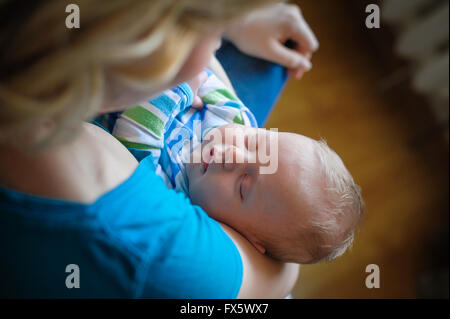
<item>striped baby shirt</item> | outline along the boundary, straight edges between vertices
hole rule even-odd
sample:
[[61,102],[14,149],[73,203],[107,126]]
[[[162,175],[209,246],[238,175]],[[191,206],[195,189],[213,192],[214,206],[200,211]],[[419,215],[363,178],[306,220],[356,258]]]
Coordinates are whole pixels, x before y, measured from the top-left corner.
[[188,195],[189,186],[186,171],[186,160],[191,152],[200,145],[203,139],[211,129],[231,123],[237,123],[247,126],[258,127],[255,117],[245,105],[209,69],[205,69],[208,77],[205,83],[199,88],[198,93],[204,104],[204,108],[200,111],[192,107],[193,93],[188,84],[184,83],[163,92],[160,96],[128,109],[120,114],[113,128],[112,134],[129,149],[137,149],[147,152],[152,155],[157,174],[162,177],[167,186]]

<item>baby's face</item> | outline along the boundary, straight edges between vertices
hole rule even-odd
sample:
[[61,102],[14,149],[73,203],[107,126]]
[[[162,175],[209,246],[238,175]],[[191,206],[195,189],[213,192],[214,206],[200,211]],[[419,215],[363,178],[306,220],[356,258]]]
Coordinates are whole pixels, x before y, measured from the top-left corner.
[[[200,206],[213,218],[225,223],[239,231],[257,246],[259,233],[268,232],[279,236],[283,233],[292,229],[298,230],[298,225],[285,225],[291,223],[291,215],[295,214],[296,223],[302,223],[308,218],[307,214],[315,198],[320,198],[319,191],[320,175],[316,172],[317,158],[315,152],[315,141],[297,134],[273,132],[263,129],[254,128],[233,124],[217,128],[221,134],[221,139],[205,139],[200,148],[196,149],[193,153],[203,151],[202,163],[187,164],[187,173],[189,181],[189,191],[192,203]],[[261,174],[261,167],[267,167],[267,163],[257,154],[261,152],[263,146],[267,154],[276,152],[278,166],[274,174]],[[273,143],[275,137],[278,143]]]

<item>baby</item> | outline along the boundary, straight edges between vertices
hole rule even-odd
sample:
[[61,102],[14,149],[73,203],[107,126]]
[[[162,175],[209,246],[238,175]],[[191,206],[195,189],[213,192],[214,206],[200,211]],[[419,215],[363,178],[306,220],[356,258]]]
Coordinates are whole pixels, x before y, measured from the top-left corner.
[[[316,141],[301,135],[257,128],[255,117],[242,103],[211,71],[206,70],[207,80],[199,87],[199,81],[182,84],[166,92],[155,99],[125,111],[116,122],[113,133],[125,146],[152,154],[157,173],[162,177],[168,186],[188,195],[193,203],[202,207],[211,217],[232,227],[246,237],[260,252],[281,261],[305,264],[314,263],[324,260],[330,261],[343,253],[353,241],[353,234],[362,217],[364,206],[359,188],[337,154],[330,149],[324,141]],[[202,99],[204,108],[191,106],[197,94]]]

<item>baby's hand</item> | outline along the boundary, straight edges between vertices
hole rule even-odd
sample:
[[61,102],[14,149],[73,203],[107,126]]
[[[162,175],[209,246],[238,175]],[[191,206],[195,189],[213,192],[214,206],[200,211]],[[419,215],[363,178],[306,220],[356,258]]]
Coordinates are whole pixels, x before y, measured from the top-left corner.
[[205,83],[208,77],[206,72],[202,71],[196,76],[190,80],[186,82],[190,87],[193,92],[194,98],[193,97],[192,107],[199,109],[199,110],[203,108],[203,103],[201,99],[198,95],[198,90],[203,83]]

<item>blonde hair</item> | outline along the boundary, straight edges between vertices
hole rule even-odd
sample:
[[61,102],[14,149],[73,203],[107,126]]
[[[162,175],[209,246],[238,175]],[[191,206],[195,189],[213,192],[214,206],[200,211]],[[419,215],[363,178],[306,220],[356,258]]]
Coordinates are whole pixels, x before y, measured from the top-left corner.
[[327,199],[329,208],[322,212],[320,212],[314,220],[310,221],[311,229],[315,241],[314,246],[317,247],[310,252],[313,257],[312,263],[316,263],[323,260],[330,262],[343,254],[347,249],[351,248],[354,238],[354,233],[357,227],[361,222],[364,216],[365,206],[361,193],[361,188],[355,184],[353,178],[338,155],[327,145],[326,141],[323,139],[317,142],[317,154],[319,158],[326,185],[325,192],[325,198]]
[[[111,72],[114,76],[135,86],[154,88],[162,87],[173,79],[203,32],[207,32],[211,27],[223,25],[256,7],[272,1],[268,0],[112,0],[78,0],[81,24],[80,29],[67,29],[65,25],[65,8],[71,1],[56,0],[24,2],[20,0],[1,0],[0,5],[0,16],[6,19],[0,23],[0,44],[3,52],[0,56],[0,142],[11,141],[16,134],[40,120],[52,119],[56,126],[44,142],[49,143],[61,140],[63,130],[73,135],[73,130],[84,120],[94,116],[102,105],[106,71]],[[151,62],[145,73],[136,70],[126,71],[120,66],[148,57]],[[16,20],[24,15],[23,21]]]
[[[325,140],[315,141],[315,148],[319,163],[320,175],[324,180],[324,187],[321,197],[321,204],[314,208],[313,217],[309,217],[307,221],[300,224],[296,221],[289,221],[289,230],[276,235],[271,234],[269,237],[262,239],[267,250],[267,254],[280,261],[312,264],[324,261],[329,262],[342,255],[353,243],[355,230],[362,220],[364,213],[365,205],[361,195],[361,189],[355,182],[340,158],[333,150],[329,148]],[[296,218],[296,214],[291,214],[292,218]]]

